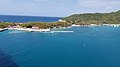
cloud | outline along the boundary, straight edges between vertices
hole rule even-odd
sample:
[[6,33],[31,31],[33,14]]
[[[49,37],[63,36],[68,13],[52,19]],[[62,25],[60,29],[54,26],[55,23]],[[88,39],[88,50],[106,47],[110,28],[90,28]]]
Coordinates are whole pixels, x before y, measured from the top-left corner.
[[110,12],[115,11],[120,9],[120,0],[0,0],[0,14],[14,14],[18,15],[16,14],[33,15],[44,15],[48,16],[46,15],[53,16],[64,16],[69,15],[73,13],[84,13],[93,12],[91,13],[96,12]]
[[93,10],[102,11],[109,11],[117,8],[118,10],[118,6],[120,10],[120,6],[119,3],[120,5],[120,0],[78,0],[78,7],[81,8],[87,9],[90,10],[95,9]]
[[84,0],[79,0],[78,6],[82,7],[80,6],[85,7],[104,7],[111,6],[111,7],[116,5],[117,7],[119,3],[120,5],[120,1],[107,1],[103,0],[105,1],[101,0],[86,0],[82,1]]

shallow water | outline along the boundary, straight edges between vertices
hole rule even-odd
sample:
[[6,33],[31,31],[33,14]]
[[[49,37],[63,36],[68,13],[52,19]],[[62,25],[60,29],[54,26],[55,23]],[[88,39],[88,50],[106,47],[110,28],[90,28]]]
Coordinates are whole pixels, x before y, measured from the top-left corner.
[[[101,27],[75,27],[67,29],[63,29],[65,30],[74,31],[74,33],[45,33],[33,32],[15,31],[7,30],[9,31],[0,32],[0,50],[5,54],[11,58],[6,60],[11,61],[12,59],[13,63],[14,63],[20,67],[119,67],[120,65],[120,27],[117,28],[104,26],[99,26]],[[2,55],[0,55],[0,58],[2,58]]]

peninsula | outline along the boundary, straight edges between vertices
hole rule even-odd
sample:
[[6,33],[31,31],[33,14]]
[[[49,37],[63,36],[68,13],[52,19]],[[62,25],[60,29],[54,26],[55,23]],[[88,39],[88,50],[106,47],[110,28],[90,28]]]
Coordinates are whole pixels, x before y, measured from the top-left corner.
[[47,22],[34,22],[22,23],[18,22],[16,23],[4,22],[0,22],[0,31],[3,31],[8,29],[13,30],[18,30],[31,31],[44,32],[51,31],[51,29],[56,28],[64,28],[72,26],[102,26],[100,25],[110,26],[119,27],[120,25],[120,11],[116,11],[118,12],[104,13],[92,13],[80,14],[76,14],[66,17],[65,17],[61,19],[57,22],[49,22],[51,23]]
[[10,30],[20,30],[24,31],[37,32],[48,32],[52,30],[50,29],[59,28],[65,28],[71,26],[71,23],[67,22],[50,22],[52,23],[44,22],[35,22],[21,23],[16,23],[4,22],[0,22],[0,31],[3,31],[7,29]]

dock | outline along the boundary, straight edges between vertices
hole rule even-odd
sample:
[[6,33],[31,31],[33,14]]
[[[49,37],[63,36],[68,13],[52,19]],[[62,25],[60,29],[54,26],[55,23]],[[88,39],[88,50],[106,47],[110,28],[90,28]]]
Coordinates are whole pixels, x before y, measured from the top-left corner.
[[73,31],[51,31],[51,33],[73,33]]

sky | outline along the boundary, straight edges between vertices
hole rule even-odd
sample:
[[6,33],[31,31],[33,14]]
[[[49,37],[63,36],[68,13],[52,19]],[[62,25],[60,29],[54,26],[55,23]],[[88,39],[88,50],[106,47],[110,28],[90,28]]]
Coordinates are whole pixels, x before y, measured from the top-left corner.
[[68,16],[73,14],[88,13],[97,13],[95,12],[100,13],[111,12],[120,10],[120,0],[0,0],[0,15],[21,15],[36,16],[44,16],[59,17],[63,17]]

